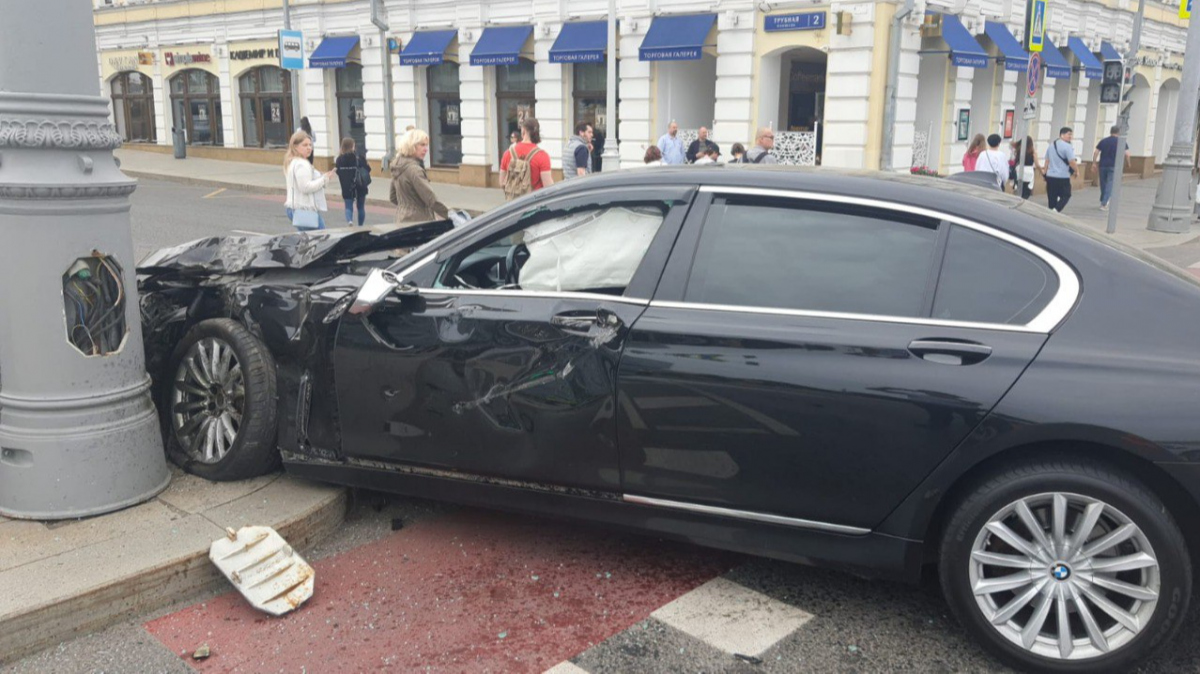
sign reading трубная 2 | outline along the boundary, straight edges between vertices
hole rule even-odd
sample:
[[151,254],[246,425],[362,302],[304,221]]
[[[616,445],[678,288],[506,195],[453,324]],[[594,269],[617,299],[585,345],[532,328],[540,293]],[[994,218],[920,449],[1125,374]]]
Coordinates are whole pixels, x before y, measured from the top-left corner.
[[783,31],[814,30],[824,29],[827,25],[826,12],[810,12],[781,15],[765,16],[764,30],[768,32]]

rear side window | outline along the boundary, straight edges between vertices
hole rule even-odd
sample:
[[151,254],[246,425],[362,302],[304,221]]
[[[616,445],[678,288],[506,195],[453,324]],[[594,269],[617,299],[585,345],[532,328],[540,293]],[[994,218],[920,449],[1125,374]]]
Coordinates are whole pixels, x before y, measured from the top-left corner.
[[1032,254],[1014,245],[985,234],[960,226],[954,226],[951,230],[934,301],[932,317],[936,319],[1001,324],[1023,325],[1031,321],[1046,307],[1058,290],[1058,277],[1047,264]]
[[687,302],[907,317],[921,316],[925,305],[937,240],[937,222],[907,219],[901,213],[843,205],[754,198],[717,198],[708,210],[684,298]]

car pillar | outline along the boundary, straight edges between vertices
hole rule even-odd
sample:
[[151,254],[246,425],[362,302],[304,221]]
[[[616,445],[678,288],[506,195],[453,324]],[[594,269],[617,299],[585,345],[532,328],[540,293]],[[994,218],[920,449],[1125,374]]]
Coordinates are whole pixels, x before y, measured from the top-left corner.
[[[100,514],[144,501],[164,489],[170,479],[144,361],[129,215],[134,182],[121,172],[112,153],[121,140],[109,118],[108,100],[99,95],[92,7],[86,3],[64,3],[52,13],[38,0],[14,0],[6,5],[0,28],[0,355],[0,516],[58,520]],[[36,68],[28,67],[29,57],[40,54]]]

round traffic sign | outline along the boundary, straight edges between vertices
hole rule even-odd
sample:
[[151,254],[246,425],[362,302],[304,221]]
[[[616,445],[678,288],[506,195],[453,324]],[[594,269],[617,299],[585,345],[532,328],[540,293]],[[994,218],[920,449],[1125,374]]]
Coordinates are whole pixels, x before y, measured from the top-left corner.
[[1031,53],[1029,59],[1027,69],[1027,93],[1029,97],[1035,97],[1040,87],[1042,75],[1042,56],[1038,53]]

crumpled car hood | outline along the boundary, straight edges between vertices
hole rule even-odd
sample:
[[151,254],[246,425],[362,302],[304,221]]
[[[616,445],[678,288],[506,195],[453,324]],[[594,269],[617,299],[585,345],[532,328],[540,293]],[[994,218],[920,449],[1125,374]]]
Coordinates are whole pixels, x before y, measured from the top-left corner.
[[259,270],[288,269],[301,269],[319,262],[334,262],[367,253],[419,246],[454,228],[450,220],[441,220],[401,228],[393,225],[298,232],[269,236],[228,236],[204,238],[151,253],[136,267],[139,274],[151,275],[172,272],[182,275],[200,275],[207,276]]

